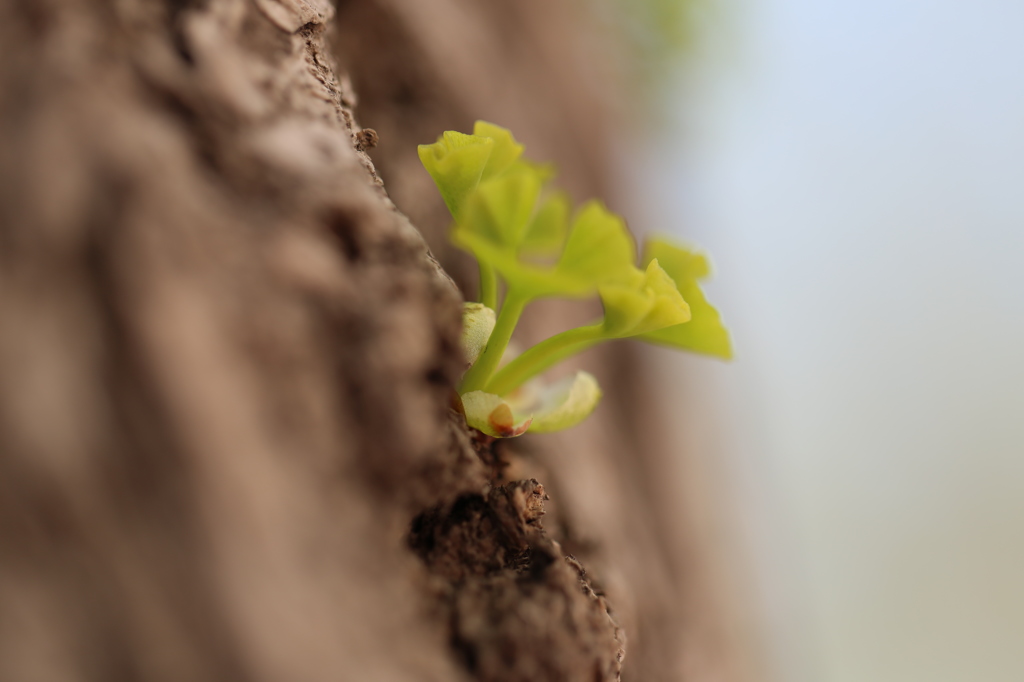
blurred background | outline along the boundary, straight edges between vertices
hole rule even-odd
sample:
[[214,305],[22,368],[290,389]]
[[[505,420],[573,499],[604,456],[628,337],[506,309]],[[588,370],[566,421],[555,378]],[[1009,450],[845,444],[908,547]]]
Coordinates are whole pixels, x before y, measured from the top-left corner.
[[724,581],[735,586],[736,623],[754,633],[753,677],[797,682],[1024,681],[1024,245],[1024,4],[1007,0],[868,0],[858,3],[801,0],[704,0],[700,5],[669,2],[623,3],[643,69],[634,78],[655,104],[641,144],[621,148],[621,185],[630,187],[632,227],[670,233],[710,251],[718,272],[706,289],[733,329],[737,356],[733,364],[645,348],[645,361],[665,378],[660,394],[690,462],[675,473],[726,513],[703,521],[702,533],[729,538]]

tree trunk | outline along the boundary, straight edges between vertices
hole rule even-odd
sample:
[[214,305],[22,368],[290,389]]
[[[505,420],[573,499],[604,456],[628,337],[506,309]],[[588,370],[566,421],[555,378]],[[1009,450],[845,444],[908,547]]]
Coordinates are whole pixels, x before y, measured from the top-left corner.
[[[658,476],[642,452],[629,405],[609,400],[604,419],[564,435],[496,446],[473,437],[449,405],[462,364],[458,348],[460,294],[407,218],[391,202],[367,152],[375,139],[354,121],[357,92],[382,142],[375,151],[388,185],[460,284],[472,287],[465,260],[446,247],[441,205],[415,161],[415,145],[480,116],[511,126],[539,157],[554,157],[580,199],[604,191],[609,106],[564,58],[587,53],[568,28],[577,20],[564,4],[498,2],[470,11],[453,2],[413,0],[344,3],[336,13],[327,0],[0,0],[0,574],[0,680],[402,680],[587,681],[619,679],[626,629],[638,632],[626,679],[676,679],[683,596],[649,486]],[[636,396],[629,354],[604,357],[603,382]],[[564,313],[551,306],[527,322],[537,335]],[[522,39],[488,44],[506,30]]]

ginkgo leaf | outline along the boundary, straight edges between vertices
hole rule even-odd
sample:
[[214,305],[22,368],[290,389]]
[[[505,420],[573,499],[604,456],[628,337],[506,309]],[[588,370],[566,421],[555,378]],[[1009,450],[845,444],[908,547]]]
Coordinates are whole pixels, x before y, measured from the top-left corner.
[[649,262],[641,279],[632,287],[617,285],[607,285],[599,289],[605,311],[603,330],[607,337],[618,338],[638,335],[687,322],[691,319],[691,311],[672,278],[660,266],[656,258]]
[[480,235],[457,227],[450,236],[454,244],[470,252],[480,261],[486,263],[499,272],[509,285],[528,298],[536,298],[558,295],[573,298],[580,298],[592,295],[596,291],[597,285],[559,272],[554,268],[531,264],[520,259],[512,248],[498,244]]
[[551,256],[560,254],[568,232],[571,203],[566,192],[556,192],[545,199],[535,213],[519,244],[519,256]]
[[617,338],[629,335],[630,330],[634,329],[651,311],[654,305],[654,298],[635,288],[609,285],[600,288],[599,293],[604,309],[604,318],[602,324],[602,331],[604,336],[610,338]]
[[515,414],[508,402],[496,395],[480,391],[470,391],[461,396],[462,403],[467,423],[471,427],[491,436],[505,438],[514,437],[526,432],[532,422],[532,415]]
[[418,155],[423,165],[433,179],[439,190],[446,205],[453,216],[457,216],[465,199],[478,185],[495,145],[491,138],[464,134],[453,131],[445,131],[434,144],[418,146]]
[[469,231],[511,251],[517,251],[533,218],[542,185],[542,179],[538,172],[523,164],[494,179],[481,182],[467,198],[458,220],[459,230]]
[[511,360],[487,381],[485,388],[503,395],[525,388],[533,378],[559,362],[596,344],[614,339],[645,335],[664,328],[676,327],[690,319],[692,312],[671,278],[654,258],[648,265],[646,271],[637,271],[638,280],[631,286],[611,284],[598,287],[605,312],[603,319],[599,323],[568,329],[536,344]]
[[616,282],[629,283],[635,280],[637,276],[635,243],[622,218],[608,211],[600,201],[589,201],[577,212],[565,247],[557,265],[557,270],[561,273],[595,285]]
[[602,397],[602,393],[595,378],[589,373],[581,371],[573,375],[541,389],[538,403],[532,408],[533,419],[528,431],[538,433],[552,432],[567,429],[580,423],[593,412]]
[[[477,187],[479,183],[500,176],[517,162],[523,151],[523,146],[516,142],[508,130],[479,120],[472,135],[451,131],[444,132],[435,143],[418,147],[419,158],[435,182],[452,216],[457,219],[465,200]],[[534,164],[519,162],[525,167],[534,168]]]
[[657,259],[662,268],[671,276],[683,297],[689,304],[691,315],[689,322],[646,333],[640,337],[646,341],[729,359],[732,357],[732,347],[729,333],[723,324],[719,313],[706,299],[697,281],[708,276],[710,272],[708,260],[704,255],[662,239],[651,239],[645,244],[644,263]]
[[493,150],[487,163],[482,172],[481,179],[483,181],[496,177],[504,172],[521,157],[525,147],[516,141],[510,131],[494,124],[479,120],[474,123],[474,136],[490,139],[494,142]]
[[517,436],[527,431],[541,433],[563,430],[578,424],[593,412],[602,397],[601,391],[596,380],[591,374],[582,371],[550,385],[542,385],[540,381],[536,381],[504,398],[484,391],[471,391],[461,397],[468,425],[488,435],[505,438]]
[[[457,224],[451,238],[455,244],[471,252],[479,260],[496,269],[506,280],[510,288],[525,298],[537,298],[549,296],[586,297],[595,294],[600,286],[607,284],[634,286],[643,278],[643,272],[634,266],[635,246],[622,219],[609,212],[599,202],[593,201],[584,206],[574,219],[566,245],[556,264],[551,268],[524,262],[518,255],[518,245],[500,241],[492,236],[493,230],[480,229],[468,219]],[[478,201],[474,198],[469,205],[476,206]]]
[[495,325],[495,311],[481,303],[463,303],[463,323],[460,344],[468,366],[472,365],[477,359],[485,347]]

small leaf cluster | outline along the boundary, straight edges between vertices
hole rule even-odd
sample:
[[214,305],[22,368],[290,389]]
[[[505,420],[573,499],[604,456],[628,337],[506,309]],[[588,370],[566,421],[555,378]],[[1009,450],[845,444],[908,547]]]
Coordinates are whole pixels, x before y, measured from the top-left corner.
[[[480,270],[480,302],[465,304],[463,346],[470,364],[459,389],[468,424],[492,436],[503,437],[568,428],[588,417],[602,395],[595,379],[585,371],[551,386],[544,386],[534,379],[560,361],[602,342],[629,337],[727,359],[732,356],[730,337],[716,309],[707,302],[698,282],[710,273],[706,256],[662,238],[647,240],[639,261],[636,245],[623,220],[594,199],[574,209],[566,193],[552,189],[553,168],[523,159],[523,148],[505,128],[478,120],[471,135],[448,130],[433,144],[419,146],[419,157],[436,184],[454,220],[451,241],[476,257]],[[604,312],[602,319],[552,336],[512,358],[507,350],[517,322],[528,303],[547,297],[600,298]]]

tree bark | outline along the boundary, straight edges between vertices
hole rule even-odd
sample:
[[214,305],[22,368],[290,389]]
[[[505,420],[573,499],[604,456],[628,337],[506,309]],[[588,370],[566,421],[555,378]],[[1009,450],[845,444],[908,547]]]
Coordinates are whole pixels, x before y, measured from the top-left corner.
[[[640,446],[628,400],[606,407],[607,419],[564,435],[500,446],[472,436],[450,403],[462,365],[458,347],[460,293],[446,272],[471,288],[466,260],[446,246],[441,205],[415,161],[415,145],[480,116],[509,125],[535,150],[548,150],[580,199],[604,191],[611,115],[598,80],[578,82],[585,45],[568,29],[577,18],[564,3],[500,3],[472,10],[453,2],[408,0],[342,3],[337,15],[328,0],[3,0],[0,4],[0,563],[0,680],[616,680],[621,672],[626,628],[638,633],[627,679],[677,679],[683,593],[650,489],[658,474]],[[631,396],[635,365],[628,354],[604,357],[603,381]],[[527,321],[527,333],[542,334],[565,310],[551,306]],[[389,197],[368,152],[378,159],[395,200],[410,214],[446,267]],[[380,137],[363,131],[353,116],[357,92]],[[486,42],[513,29],[519,41]]]

